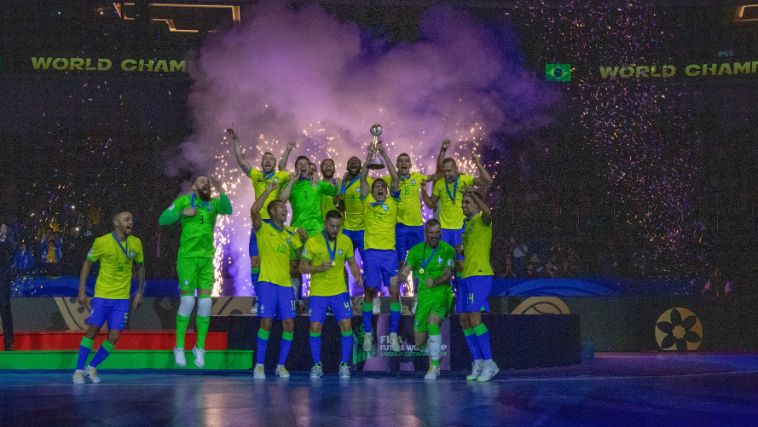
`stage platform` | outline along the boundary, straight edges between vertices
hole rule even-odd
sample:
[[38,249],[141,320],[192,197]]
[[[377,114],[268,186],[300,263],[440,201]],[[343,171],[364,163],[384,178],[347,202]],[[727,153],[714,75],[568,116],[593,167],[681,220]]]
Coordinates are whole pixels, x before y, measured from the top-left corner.
[[[83,335],[82,331],[24,331],[14,333],[14,350],[78,350]],[[175,330],[157,331],[148,331],[126,330],[121,332],[117,345],[118,350],[172,350],[175,345]],[[228,339],[226,332],[208,332],[205,346],[206,350],[226,350]],[[197,337],[196,333],[187,333],[185,340],[186,349],[194,347]],[[104,330],[95,340],[93,348],[98,348],[107,335]]]
[[462,374],[445,374],[435,382],[423,380],[422,373],[355,373],[350,380],[340,380],[333,374],[311,381],[305,373],[295,373],[289,381],[272,378],[255,382],[249,372],[198,372],[100,370],[101,384],[71,384],[71,371],[43,372],[0,372],[0,410],[3,426],[56,425],[95,425],[322,426],[500,426],[507,425],[576,426],[702,425],[753,426],[758,418],[758,357],[754,354],[597,354],[594,359],[575,366],[503,371],[489,383],[466,382]]

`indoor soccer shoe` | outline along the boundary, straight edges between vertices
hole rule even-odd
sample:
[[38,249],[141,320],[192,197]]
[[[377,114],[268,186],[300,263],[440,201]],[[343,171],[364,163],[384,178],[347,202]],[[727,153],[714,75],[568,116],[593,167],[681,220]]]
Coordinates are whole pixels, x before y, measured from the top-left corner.
[[310,378],[314,379],[321,378],[323,374],[323,372],[322,365],[319,363],[315,363],[317,364],[314,364],[310,372]]
[[424,377],[425,380],[435,380],[439,377],[440,373],[440,369],[438,366],[430,365],[429,369]]
[[83,370],[76,370],[73,375],[73,383],[76,384],[84,384],[85,382],[85,375]]
[[84,374],[94,383],[98,383],[102,380],[98,377],[96,368],[95,368],[91,366],[87,366],[85,369]]
[[394,332],[390,334],[390,347],[391,351],[396,352],[400,352],[401,348],[399,339],[396,332],[395,334]]
[[277,365],[276,370],[276,376],[282,379],[288,379],[290,378],[290,374],[284,365]]
[[186,362],[185,353],[183,348],[174,348],[173,352],[174,354],[175,362],[178,367],[186,367]]
[[475,360],[472,365],[472,373],[466,376],[466,380],[471,381],[477,380],[481,374],[483,370],[483,361],[481,360]]
[[372,350],[372,333],[368,332],[367,334],[366,332],[363,338],[362,350],[365,352],[371,352]]
[[482,382],[488,381],[492,378],[499,372],[499,368],[497,366],[494,361],[486,362],[481,374],[476,380]]
[[253,373],[253,378],[256,379],[265,379],[266,377],[264,366],[264,365],[260,364],[256,364]]
[[346,363],[341,363],[339,367],[339,377],[343,379],[349,379],[351,376],[350,368],[348,364]]
[[204,362],[204,358],[205,350],[197,347],[193,347],[192,352],[195,358],[194,362],[195,366],[199,368],[203,368],[205,363]]

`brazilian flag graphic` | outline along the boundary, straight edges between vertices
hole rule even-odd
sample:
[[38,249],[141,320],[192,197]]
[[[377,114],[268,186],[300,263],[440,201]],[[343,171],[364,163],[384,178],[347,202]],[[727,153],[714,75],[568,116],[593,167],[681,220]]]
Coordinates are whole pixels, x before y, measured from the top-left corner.
[[551,64],[546,64],[545,72],[547,81],[558,82],[571,82],[571,64],[561,64],[553,63]]

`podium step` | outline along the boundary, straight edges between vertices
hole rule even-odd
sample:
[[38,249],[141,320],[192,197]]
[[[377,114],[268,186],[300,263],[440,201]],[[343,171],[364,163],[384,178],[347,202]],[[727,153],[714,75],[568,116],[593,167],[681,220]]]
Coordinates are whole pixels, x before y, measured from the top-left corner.
[[[17,332],[14,336],[14,349],[24,351],[49,350],[78,350],[84,332],[80,331],[28,331],[26,332]],[[117,346],[117,350],[171,350],[175,345],[175,331],[171,330],[157,331],[148,331],[126,330],[121,333]],[[227,350],[227,332],[208,332],[206,339],[206,350]],[[196,342],[197,334],[188,332],[185,339],[186,348],[193,348]],[[106,333],[102,333],[96,338],[94,348],[98,348],[106,337]]]
[[[172,351],[158,350],[126,350],[122,351],[117,349],[98,367],[99,370],[116,369],[166,369],[189,370],[248,370],[252,368],[252,350],[207,350],[205,354],[205,368],[196,368],[193,363],[194,357],[190,350],[186,350],[187,368],[176,368]],[[0,352],[0,370],[75,370],[79,351],[61,350],[55,351],[22,351]],[[93,351],[90,356],[90,361],[95,352]]]

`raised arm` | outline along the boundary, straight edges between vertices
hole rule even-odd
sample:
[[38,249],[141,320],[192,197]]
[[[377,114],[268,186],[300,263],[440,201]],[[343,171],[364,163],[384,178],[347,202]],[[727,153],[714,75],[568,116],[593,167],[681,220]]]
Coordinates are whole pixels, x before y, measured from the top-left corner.
[[492,222],[492,212],[490,208],[482,198],[481,198],[473,191],[467,191],[467,193],[476,204],[481,211],[482,215],[482,219],[485,224],[490,225]]
[[251,218],[254,230],[256,231],[260,229],[263,221],[261,216],[260,211],[263,207],[268,197],[273,190],[277,184],[271,180],[265,190],[260,196],[256,198],[251,208]]
[[399,181],[396,168],[390,159],[384,147],[380,144],[378,147],[379,152],[382,157],[390,175],[391,179],[390,191],[393,193],[399,192]]
[[483,166],[479,155],[474,153],[472,156],[472,160],[476,166],[479,172],[479,176],[474,178],[474,184],[478,186],[484,187],[488,187],[494,182],[486,170]]
[[237,162],[245,174],[249,176],[252,166],[246,158],[241,148],[238,138],[234,129],[230,128],[225,130],[232,140],[234,147],[234,151]]
[[435,178],[439,177],[442,170],[443,163],[446,157],[446,152],[452,142],[448,138],[442,141],[436,164]]
[[369,161],[373,152],[371,145],[369,145],[367,149],[367,153],[365,161],[363,162],[360,174],[360,181],[361,199],[366,198],[370,192],[368,181],[368,167]]
[[289,156],[291,152],[295,147],[296,146],[296,142],[292,141],[290,142],[289,142],[282,156],[278,165],[278,170],[281,171],[285,171]]
[[297,180],[299,176],[297,172],[291,172],[290,177],[287,183],[284,188],[280,191],[278,199],[284,202],[288,202],[291,194],[292,187]]
[[[435,209],[437,204],[437,198],[427,192],[428,185],[424,183],[420,188],[422,198],[427,207],[431,209]],[[431,187],[433,188],[434,181],[431,181]]]

